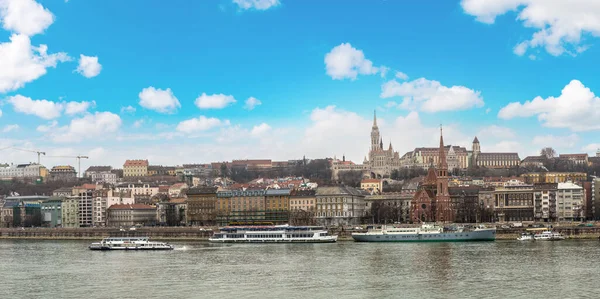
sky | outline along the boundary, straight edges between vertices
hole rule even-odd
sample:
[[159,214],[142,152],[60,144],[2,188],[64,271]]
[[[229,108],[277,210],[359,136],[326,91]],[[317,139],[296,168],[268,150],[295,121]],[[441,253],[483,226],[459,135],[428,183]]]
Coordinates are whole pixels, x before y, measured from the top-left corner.
[[37,154],[23,150],[45,151],[40,161],[47,167],[64,164],[76,165],[75,155],[90,156],[81,162],[82,170],[91,164],[121,167],[126,159],[148,159],[151,164],[172,165],[243,159],[287,159],[341,157],[360,163],[368,153],[374,112],[386,148],[390,143],[401,155],[419,146],[437,146],[442,124],[445,143],[468,147],[477,135],[483,152],[518,152],[521,157],[537,154],[542,147],[552,146],[560,153],[595,153],[600,146],[600,84],[597,68],[600,63],[600,2],[596,0],[466,0],[458,1],[418,0],[393,1],[387,0],[243,0],[169,1],[147,0],[110,1],[92,0],[0,0],[0,163],[35,163]]

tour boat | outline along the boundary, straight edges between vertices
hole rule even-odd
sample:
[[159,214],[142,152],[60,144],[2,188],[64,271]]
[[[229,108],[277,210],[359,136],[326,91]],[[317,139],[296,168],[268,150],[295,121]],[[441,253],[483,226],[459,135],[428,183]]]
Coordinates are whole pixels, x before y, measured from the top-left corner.
[[330,235],[325,228],[318,226],[299,226],[279,225],[277,226],[229,226],[220,228],[220,231],[214,234],[209,238],[209,242],[218,243],[331,243],[337,241],[337,235]]
[[534,241],[534,235],[530,233],[522,233],[521,236],[516,240],[523,241]]
[[388,227],[384,225],[379,228],[372,228],[365,232],[360,232],[352,233],[353,239],[358,242],[442,242],[465,241],[494,241],[496,237],[496,229],[482,226],[475,228],[468,228],[460,227],[452,228],[450,227],[446,228],[433,224],[422,224],[421,227],[408,228],[406,227]]
[[563,240],[566,238],[560,233],[551,231],[547,230],[548,231],[544,231],[541,233],[533,235],[535,240],[546,241],[556,241]]
[[162,242],[149,241],[149,237],[109,237],[104,239],[100,242],[92,243],[89,247],[90,250],[171,250],[175,247],[166,243]]

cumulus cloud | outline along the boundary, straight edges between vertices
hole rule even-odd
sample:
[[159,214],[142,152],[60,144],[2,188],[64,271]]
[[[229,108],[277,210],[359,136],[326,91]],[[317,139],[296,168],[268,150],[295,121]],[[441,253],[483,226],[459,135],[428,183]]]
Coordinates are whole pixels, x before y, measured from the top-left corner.
[[3,133],[7,133],[9,132],[18,130],[20,127],[19,125],[15,124],[10,124],[12,125],[8,125],[4,126],[4,127],[2,131]]
[[221,126],[224,122],[216,118],[210,118],[203,116],[199,116],[198,118],[194,118],[183,121],[178,124],[176,128],[177,131],[185,133],[191,133],[205,131],[209,130],[216,127]]
[[266,10],[273,7],[280,5],[280,1],[278,0],[233,0],[233,3],[237,4],[240,9],[245,10],[253,9],[258,10]]
[[7,102],[12,105],[15,111],[18,112],[30,115],[34,115],[44,119],[51,119],[58,118],[64,108],[64,104],[46,100],[45,99],[39,100],[34,100],[28,97],[25,97],[21,95],[16,95],[7,98]]
[[432,112],[458,110],[463,110],[475,107],[482,107],[484,102],[480,92],[463,86],[455,86],[449,87],[443,86],[440,82],[423,78],[420,78],[413,81],[400,83],[395,80],[388,81],[382,85],[381,98],[401,97],[404,99],[400,105],[404,109],[421,110],[427,112]]
[[486,127],[481,128],[479,132],[478,131],[477,136],[489,136],[500,139],[510,139],[515,137],[516,135],[514,131],[512,129],[495,125],[491,125]]
[[5,30],[29,36],[35,35],[43,32],[54,22],[54,17],[51,12],[40,4],[33,0],[0,0],[0,20]]
[[82,113],[87,112],[87,110],[91,108],[96,106],[96,105],[95,101],[87,102],[88,101],[83,101],[81,102],[69,102],[66,104],[65,113],[68,115],[73,115]]
[[257,106],[261,105],[262,103],[262,102],[254,97],[249,97],[245,102],[245,104],[244,109],[248,110],[252,110]]
[[586,87],[578,80],[573,80],[563,88],[559,97],[549,97],[545,99],[539,96],[530,101],[524,103],[516,102],[509,103],[499,111],[498,117],[502,119],[510,119],[520,117],[526,117],[537,116],[543,126],[554,128],[567,128],[573,131],[579,131],[596,130],[600,129],[600,102],[600,98],[596,96],[590,89]]
[[45,125],[40,125],[35,129],[39,132],[41,132],[46,133],[44,132],[49,132],[58,126],[58,122],[55,120],[54,120]]
[[395,75],[395,77],[401,80],[403,80],[403,81],[408,79],[409,77],[408,75],[402,72],[398,71],[397,71]]
[[127,113],[131,114],[135,113],[136,109],[136,108],[130,105],[129,106],[121,107],[120,111],[123,115],[123,113]]
[[378,73],[381,70],[377,67],[374,67],[372,61],[366,59],[363,51],[355,48],[349,43],[343,43],[333,48],[329,53],[325,55],[324,63],[325,62],[326,73],[334,79],[350,79],[355,80],[359,74],[364,75],[370,75]]
[[3,113],[1,109],[0,112],[0,117],[2,117]]
[[579,136],[576,134],[571,134],[567,136],[560,136],[549,134],[547,135],[542,135],[534,136],[533,141],[532,139],[532,144],[541,148],[543,147],[564,148],[572,148],[576,146],[579,140]]
[[177,98],[174,95],[170,88],[168,88],[165,90],[161,89],[157,89],[151,86],[143,89],[139,94],[139,105],[147,109],[153,110],[162,113],[174,113],[181,105]]
[[47,54],[47,45],[41,45],[38,47],[32,46],[29,37],[24,35],[13,34],[10,38],[10,42],[0,43],[0,93],[4,93],[16,90],[46,74],[47,68],[56,67],[59,62],[69,61],[70,57],[66,53],[62,52],[51,54]]
[[201,109],[221,109],[226,107],[230,104],[232,104],[236,102],[235,98],[231,95],[217,94],[207,95],[206,93],[202,93],[199,97],[196,98],[195,103],[196,106]]
[[136,128],[140,128],[145,122],[145,120],[143,119],[138,119],[140,120],[136,120],[133,124],[133,127]]
[[51,135],[52,141],[59,143],[73,143],[80,142],[86,139],[95,139],[108,136],[118,131],[121,126],[122,122],[121,118],[116,114],[109,112],[96,112],[93,114],[88,114],[80,118],[72,119],[69,125],[58,128]]
[[484,0],[462,0],[461,5],[466,13],[475,16],[478,21],[492,25],[497,17],[511,11],[518,12],[517,20],[521,21],[525,27],[537,30],[530,39],[521,42],[515,46],[514,53],[518,55],[524,55],[528,49],[542,47],[550,54],[556,56],[566,53],[575,55],[586,50],[587,46],[581,44],[583,35],[600,36],[600,6],[598,0],[578,0],[564,1],[534,0],[498,0],[494,1]]
[[98,63],[98,56],[86,56],[81,54],[76,72],[82,75],[87,78],[91,78],[96,76],[100,73],[102,69],[102,65]]
[[259,125],[257,125],[253,127],[251,131],[251,135],[256,137],[261,136],[265,134],[271,130],[271,127],[266,123],[262,123]]

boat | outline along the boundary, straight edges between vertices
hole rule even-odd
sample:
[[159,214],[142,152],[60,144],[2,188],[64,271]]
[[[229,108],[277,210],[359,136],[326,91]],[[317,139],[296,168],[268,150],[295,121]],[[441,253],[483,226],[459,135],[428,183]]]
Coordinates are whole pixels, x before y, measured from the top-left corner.
[[382,226],[377,228],[373,227],[364,232],[358,232],[352,233],[352,238],[358,242],[428,242],[481,241],[494,241],[496,238],[496,229],[479,226],[475,228],[463,227],[442,227],[435,224],[429,224],[425,223],[418,227],[392,227]]
[[324,227],[318,226],[299,226],[277,225],[275,226],[233,226],[221,227],[218,232],[213,234],[209,239],[209,242],[216,243],[332,243],[337,241],[337,235],[330,235]]
[[521,236],[516,240],[523,241],[534,241],[534,235],[530,233],[522,233]]
[[534,235],[534,239],[536,240],[545,241],[556,241],[563,240],[566,238],[560,233],[547,230],[540,233]]
[[149,237],[108,237],[99,242],[92,243],[89,247],[90,250],[170,250],[174,249],[174,246],[163,242],[149,241]]

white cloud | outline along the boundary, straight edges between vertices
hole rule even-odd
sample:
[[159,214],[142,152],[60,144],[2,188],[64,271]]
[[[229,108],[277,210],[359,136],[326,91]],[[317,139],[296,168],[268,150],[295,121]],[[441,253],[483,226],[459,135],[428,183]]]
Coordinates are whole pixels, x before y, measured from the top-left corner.
[[373,66],[373,64],[370,60],[366,59],[362,51],[355,48],[349,43],[343,43],[333,48],[329,53],[327,53],[324,60],[326,69],[326,73],[334,79],[344,79],[348,78],[353,80],[356,79],[358,74],[367,75],[375,74],[380,71],[379,68]]
[[139,105],[145,108],[156,111],[162,113],[174,113],[181,105],[177,98],[174,95],[170,88],[168,88],[165,90],[155,88],[151,86],[143,89],[139,94]]
[[102,69],[102,65],[98,63],[98,56],[86,56],[81,53],[78,66],[76,71],[82,75],[87,78],[91,78],[96,76],[100,73]]
[[130,106],[121,107],[120,113],[121,111],[122,115],[123,113],[127,113],[132,114],[136,112],[136,108],[132,106],[128,105]]
[[0,112],[0,117],[2,117],[3,113],[1,109]]
[[96,106],[96,105],[95,101],[90,102],[84,101],[80,102],[69,102],[66,104],[65,113],[68,115],[73,115],[82,113],[87,112],[87,110],[91,108]]
[[278,0],[233,0],[233,3],[237,4],[240,9],[245,10],[253,9],[260,10],[266,10],[273,7],[280,5],[280,1]]
[[488,151],[489,152],[513,152],[522,153],[524,149],[522,143],[517,141],[508,140],[504,140],[486,147],[486,149],[484,152]]
[[20,127],[19,125],[15,124],[10,124],[12,125],[7,125],[3,128],[2,132],[4,133],[8,133],[9,132],[18,130]]
[[600,152],[600,143],[591,143],[593,144],[588,144],[581,149],[589,153],[593,153]]
[[600,126],[600,98],[594,95],[592,91],[577,80],[573,80],[563,88],[559,97],[549,97],[545,99],[539,96],[530,101],[526,101],[525,103],[515,102],[510,103],[499,111],[498,117],[504,119],[510,119],[518,117],[530,117],[536,115],[543,126],[554,128],[568,128],[574,131],[599,130]]
[[541,148],[543,147],[564,148],[572,148],[576,146],[579,140],[579,136],[576,134],[571,134],[567,136],[558,136],[550,134],[548,135],[542,135],[534,136],[533,141],[532,139],[532,144]]
[[480,130],[477,134],[477,136],[481,136],[492,137],[499,139],[510,139],[515,137],[516,135],[514,131],[512,129],[495,125],[491,125],[480,129]]
[[408,79],[409,77],[408,75],[402,72],[398,71],[397,71],[395,75],[395,77],[401,80],[403,80],[403,81]]
[[176,128],[177,131],[185,133],[192,133],[197,132],[206,131],[211,129],[222,125],[223,123],[222,121],[216,118],[208,118],[204,116],[199,117],[186,120],[179,123]]
[[387,108],[397,107],[399,104],[397,102],[393,101],[388,101],[385,105],[386,109]]
[[391,69],[388,67],[384,66],[380,66],[379,69],[381,77],[381,78],[385,78],[386,77],[388,72]]
[[133,125],[134,128],[140,128],[145,122],[145,120],[143,119],[138,119],[140,120],[136,120]]
[[596,37],[600,36],[600,2],[596,0],[572,0],[568,1],[556,0],[498,0],[494,1],[486,0],[462,0],[461,4],[465,12],[476,17],[478,21],[490,24],[494,23],[497,16],[502,15],[510,11],[518,11],[517,20],[522,21],[525,27],[532,28],[537,30],[530,39],[519,43],[513,50],[518,55],[523,55],[528,49],[542,47],[552,55],[557,56],[566,52],[572,55],[585,51],[588,45],[581,45],[583,35],[589,34]]
[[485,112],[487,115],[490,111],[491,113],[491,108],[487,108],[485,111]]
[[261,105],[262,103],[262,102],[254,97],[249,97],[245,102],[245,104],[244,109],[248,110],[252,110],[257,106]]
[[45,8],[40,4],[33,0],[0,0],[0,20],[5,30],[29,36],[35,35],[43,32],[54,22],[54,17],[50,11]]
[[404,98],[400,106],[407,109],[416,109],[428,112],[432,112],[458,110],[463,110],[475,107],[482,107],[484,103],[479,91],[476,91],[463,86],[457,86],[447,87],[440,84],[440,82],[423,78],[420,78],[412,81],[400,83],[395,80],[388,81],[382,85],[381,99],[399,96]]
[[55,120],[50,122],[46,125],[40,125],[35,129],[39,132],[49,132],[55,128],[56,128],[58,124],[59,123]]
[[206,93],[202,93],[199,97],[196,98],[195,103],[196,106],[201,109],[220,109],[224,108],[230,104],[232,104],[236,102],[235,98],[231,95],[217,94],[207,95]]
[[257,137],[261,136],[265,134],[271,130],[271,127],[266,123],[262,123],[259,125],[257,125],[253,127],[251,131],[251,135]]
[[58,103],[50,101],[44,99],[40,100],[32,100],[31,98],[20,95],[16,95],[7,98],[7,102],[11,104],[16,112],[37,116],[44,119],[51,119],[58,118],[64,108],[64,103]]
[[47,54],[47,45],[41,45],[38,47],[32,46],[29,37],[23,35],[13,34],[10,38],[10,42],[0,43],[0,93],[4,93],[16,90],[46,74],[48,67],[56,67],[58,62],[70,61],[70,57],[66,53],[62,52],[51,54]]
[[95,139],[107,137],[118,131],[121,126],[122,122],[121,118],[116,114],[109,112],[96,112],[93,114],[88,114],[80,118],[72,119],[69,125],[58,128],[55,133],[51,134],[52,140],[55,142],[60,143],[79,142],[86,139]]

